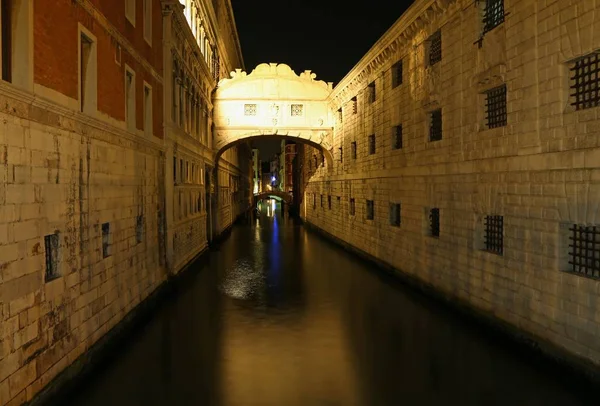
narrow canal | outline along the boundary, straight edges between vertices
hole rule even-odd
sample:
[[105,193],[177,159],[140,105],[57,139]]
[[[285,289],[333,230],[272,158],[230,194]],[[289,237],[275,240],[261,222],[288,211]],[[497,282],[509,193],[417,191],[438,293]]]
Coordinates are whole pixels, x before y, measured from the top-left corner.
[[60,405],[224,405],[228,406],[277,405],[574,405],[596,404],[583,399],[587,394],[545,363],[486,333],[434,302],[415,293],[329,242],[269,209],[250,224],[235,227],[229,238],[207,257],[192,266],[191,276],[181,291],[164,302],[148,322],[130,337],[113,356]]

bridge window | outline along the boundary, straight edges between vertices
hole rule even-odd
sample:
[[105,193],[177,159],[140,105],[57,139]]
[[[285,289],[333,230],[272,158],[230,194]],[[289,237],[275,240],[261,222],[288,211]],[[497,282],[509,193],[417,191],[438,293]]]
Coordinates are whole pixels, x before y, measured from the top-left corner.
[[395,149],[399,149],[403,148],[403,132],[402,125],[398,125],[393,127],[392,132],[392,148]]
[[429,38],[427,43],[428,47],[428,57],[429,67],[434,65],[442,60],[442,44],[441,31],[439,30],[432,34]]
[[600,227],[593,225],[581,225],[573,224],[569,229],[569,262],[568,260],[569,267],[568,271],[581,275],[598,279],[600,278]]
[[245,104],[244,107],[244,115],[247,116],[256,116],[257,114],[257,105],[255,104]]
[[494,253],[501,255],[503,254],[503,216],[499,215],[489,215],[485,217],[485,231],[484,235],[485,245],[485,250]]
[[370,134],[368,138],[369,144],[369,153],[370,155],[375,154],[376,150],[376,139],[374,134]]
[[302,116],[303,114],[303,105],[301,104],[292,104],[291,107],[291,116]]
[[372,200],[366,200],[366,219],[369,220],[373,220],[374,218],[374,201]]
[[351,155],[352,159],[356,159],[357,157],[357,142],[355,141],[354,140],[351,144]]
[[58,258],[59,250],[59,241],[60,241],[58,232],[44,237],[45,249],[46,268],[45,275],[45,282],[48,282],[59,277],[59,256]]
[[353,216],[355,215],[355,200],[354,198],[350,198],[350,201],[349,214]]
[[486,0],[484,12],[483,22],[484,26],[484,34],[504,22],[505,15],[504,10],[504,0]]
[[440,212],[439,208],[431,208],[429,214],[429,230],[430,236],[435,237],[439,237],[440,235]]
[[570,79],[571,83],[571,104],[576,110],[580,110],[600,106],[600,52],[594,52],[583,57],[571,63],[570,70],[571,75]]
[[390,225],[397,227],[399,227],[401,223],[401,207],[400,203],[390,203]]
[[506,89],[506,85],[502,85],[502,86],[492,89],[486,92],[486,119],[488,128],[493,128],[506,126],[507,122],[507,114],[506,97],[507,93]]
[[430,123],[429,132],[429,141],[438,141],[442,139],[442,112],[440,108],[429,113],[429,119]]
[[375,82],[371,82],[368,86],[368,99],[369,103],[374,103],[376,100],[376,87]]
[[397,62],[392,66],[391,74],[392,72],[392,88],[394,88],[402,84],[403,78],[403,69],[402,60],[401,60]]

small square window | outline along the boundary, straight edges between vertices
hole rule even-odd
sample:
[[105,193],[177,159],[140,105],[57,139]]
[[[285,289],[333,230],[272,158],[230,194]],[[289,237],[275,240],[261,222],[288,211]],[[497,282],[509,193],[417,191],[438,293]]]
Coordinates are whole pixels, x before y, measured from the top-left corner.
[[429,64],[431,67],[442,60],[442,44],[441,31],[439,30],[432,34],[429,38],[428,42],[429,48]]
[[291,116],[295,116],[295,117],[304,115],[303,114],[303,105],[301,104],[292,104],[291,107]]
[[571,104],[576,110],[580,110],[600,106],[600,52],[594,52],[576,60],[570,64],[570,85],[571,91],[570,96],[571,100]]
[[391,74],[392,72],[392,88],[395,88],[401,84],[402,84],[403,80],[403,65],[401,60],[397,62],[392,66]]
[[507,122],[506,91],[506,84],[490,90],[486,92],[486,115],[487,127],[491,129],[492,128],[506,126]]
[[144,217],[140,215],[136,217],[136,243],[140,244],[143,240],[144,228]]
[[429,141],[438,141],[442,139],[442,109],[438,109],[431,112],[430,115]]
[[600,279],[600,227],[593,225],[583,225],[573,224],[569,229],[569,244],[568,261],[569,267],[568,271],[581,275],[597,279]]
[[44,237],[45,250],[46,262],[45,281],[48,282],[59,277],[60,276],[59,269],[59,234],[55,233]]
[[399,149],[403,148],[403,132],[402,125],[397,125],[392,128],[392,148],[395,149]]
[[374,218],[374,201],[372,200],[366,200],[366,219],[369,220],[373,220]]
[[505,15],[504,10],[504,0],[486,0],[483,22],[484,24],[484,34],[504,22]]
[[440,235],[440,212],[439,208],[432,208],[430,209],[429,218],[429,226],[430,236],[435,237],[439,237]]
[[376,87],[375,82],[371,82],[368,86],[368,100],[370,104],[374,103],[376,100]]
[[255,104],[245,104],[244,107],[244,115],[247,116],[256,116],[257,114],[257,105]]
[[399,227],[401,223],[401,207],[400,203],[390,203],[390,225],[397,227]]
[[102,250],[103,258],[107,258],[107,257],[111,256],[111,251],[110,230],[110,223],[103,223],[102,226]]
[[370,155],[375,154],[376,150],[376,141],[375,136],[373,133],[371,136],[370,134],[368,138],[369,144],[369,153]]
[[349,204],[349,214],[353,216],[355,215],[355,200],[354,198],[350,198]]
[[485,250],[499,255],[503,255],[503,216],[497,215],[489,215],[485,217],[485,235],[484,233]]
[[356,159],[357,157],[357,145],[356,141],[352,141],[354,142],[351,142],[351,155],[352,159]]
[[352,109],[352,114],[357,114],[357,97],[355,96],[351,99]]

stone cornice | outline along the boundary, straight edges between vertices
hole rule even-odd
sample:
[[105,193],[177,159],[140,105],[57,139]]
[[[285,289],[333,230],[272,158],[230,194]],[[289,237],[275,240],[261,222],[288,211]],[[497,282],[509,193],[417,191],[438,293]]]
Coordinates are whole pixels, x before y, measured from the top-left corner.
[[108,20],[96,7],[91,0],[75,0],[85,11],[89,13],[100,26],[107,31],[110,36],[111,36],[120,44],[121,48],[127,52],[154,77],[156,81],[162,84],[162,77],[156,70],[133,46]]
[[454,4],[458,0],[418,0],[410,6],[373,46],[353,68],[338,84],[334,89],[330,97],[331,107],[338,108],[357,94],[364,86],[369,77],[383,65],[387,63],[390,59],[403,44],[409,41],[416,32],[428,24]]

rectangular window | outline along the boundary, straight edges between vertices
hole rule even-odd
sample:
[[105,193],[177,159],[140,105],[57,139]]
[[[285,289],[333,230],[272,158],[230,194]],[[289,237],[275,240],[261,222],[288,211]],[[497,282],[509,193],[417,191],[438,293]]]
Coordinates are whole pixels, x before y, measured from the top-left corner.
[[136,15],[135,11],[136,7],[136,1],[134,0],[125,0],[125,15],[127,20],[135,27],[136,21]]
[[332,206],[332,200],[331,195],[328,195],[328,209],[331,210]]
[[111,251],[110,230],[110,223],[103,223],[102,226],[102,252],[103,258],[107,258],[111,255]]
[[145,84],[144,87],[144,132],[146,136],[150,137],[153,133],[153,105],[152,88]]
[[143,22],[144,38],[149,45],[152,45],[152,0],[143,0],[143,14],[144,18]]
[[349,214],[353,216],[355,215],[355,200],[354,198],[350,198],[350,201]]
[[245,104],[244,107],[244,115],[247,116],[256,116],[257,114],[257,105],[255,104]]
[[593,225],[581,225],[573,224],[569,229],[569,271],[585,276],[600,279],[600,227]]
[[442,139],[442,110],[438,109],[433,111],[429,114],[430,116],[429,141],[438,141]]
[[95,85],[94,74],[96,67],[91,65],[96,60],[92,61],[93,41],[85,34],[81,33],[80,38],[80,112],[89,112],[91,111],[90,107],[94,104],[91,99],[95,94]]
[[343,115],[342,108],[339,108],[338,111],[338,119],[341,124],[343,121]]
[[442,60],[442,46],[441,29],[432,34],[429,38],[428,42],[429,48],[429,64],[431,67]]
[[502,86],[486,91],[486,120],[488,128],[493,128],[506,126],[507,122],[507,118],[506,95],[507,97],[506,85],[502,85]]
[[139,214],[136,218],[136,243],[140,244],[143,240],[144,230],[144,217],[140,215]]
[[353,141],[351,144],[351,155],[352,159],[356,159],[357,157],[357,145],[356,141]]
[[396,62],[392,67],[392,88],[394,88],[402,84],[403,78],[403,67],[401,59],[400,61]]
[[12,33],[13,29],[12,24],[12,12],[11,1],[5,0],[0,0],[1,6],[0,10],[1,24],[1,48],[2,71],[2,80],[9,82],[12,82]]
[[177,184],[177,159],[175,156],[173,159],[173,180],[174,184]]
[[397,227],[401,226],[401,207],[400,203],[390,203],[390,214],[389,212],[390,220],[390,225]]
[[46,264],[45,278],[45,282],[48,282],[59,277],[60,276],[59,269],[59,234],[55,233],[44,237]]
[[369,220],[373,220],[374,218],[374,201],[372,200],[366,200],[366,219]]
[[368,140],[369,147],[368,148],[369,154],[375,154],[376,150],[376,144],[375,135],[373,134],[371,135],[369,135]]
[[320,204],[321,208],[324,208],[324,201],[323,197],[324,197],[322,193],[320,196]]
[[368,99],[369,103],[374,103],[376,99],[376,87],[375,82],[371,82],[368,86]]
[[504,12],[504,0],[486,0],[483,20],[484,28],[484,34],[504,22],[505,13]]
[[352,107],[352,114],[357,114],[357,98],[356,96],[351,99]]
[[316,194],[313,194],[313,209],[316,209]]
[[301,104],[292,104],[291,107],[291,116],[295,116],[295,117],[304,115],[303,114],[303,105]]
[[600,52],[594,52],[570,63],[570,83],[571,93],[570,91],[571,104],[576,110],[580,110],[600,106]]
[[126,121],[127,127],[129,131],[135,131],[136,127],[135,108],[135,74],[130,69],[126,68],[125,73],[125,95]]
[[399,149],[403,148],[403,134],[402,125],[397,125],[392,128],[392,149]]
[[503,216],[497,215],[489,215],[485,217],[485,232],[484,234],[485,250],[494,253],[501,255],[503,254]]
[[440,212],[439,208],[432,208],[430,209],[429,218],[429,226],[430,236],[437,237],[441,236],[440,235]]
[[339,152],[339,158],[340,162],[343,162],[343,148],[341,147],[338,148]]

